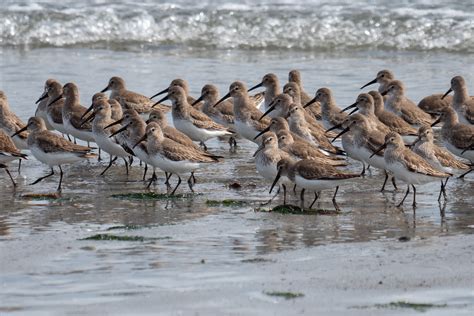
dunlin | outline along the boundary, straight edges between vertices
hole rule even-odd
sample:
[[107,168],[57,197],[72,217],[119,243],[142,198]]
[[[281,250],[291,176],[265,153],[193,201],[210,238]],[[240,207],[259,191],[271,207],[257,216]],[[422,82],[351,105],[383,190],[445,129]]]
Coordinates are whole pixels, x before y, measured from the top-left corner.
[[[170,195],[174,194],[181,183],[181,175],[184,173],[192,173],[188,180],[188,185],[191,191],[194,192],[193,188],[194,182],[194,172],[199,169],[213,163],[219,162],[218,157],[212,155],[197,149],[177,143],[171,139],[165,138],[158,123],[152,122],[147,126],[145,135],[136,143],[138,144],[146,139],[147,147],[150,157],[150,161],[152,165],[161,169],[166,172],[178,175],[178,183]],[[172,88],[168,93],[172,92]],[[178,88],[173,86],[173,89]]]
[[445,179],[451,175],[447,173],[439,171],[431,166],[426,160],[409,149],[405,147],[404,141],[400,135],[394,132],[391,132],[386,135],[384,144],[377,149],[373,155],[385,148],[384,155],[385,165],[387,169],[393,173],[394,177],[408,184],[405,196],[398,205],[398,207],[402,206],[410,191],[410,185],[413,189],[413,207],[416,207],[416,190],[415,185],[428,183]]
[[378,90],[381,94],[382,93],[387,90],[389,84],[392,80],[396,80],[393,74],[390,70],[385,69],[378,72],[375,79],[374,79],[361,87],[360,89],[362,89],[370,85],[377,83],[379,84]]
[[391,131],[397,132],[399,134],[404,138],[404,140],[409,142],[415,139],[417,135],[417,130],[400,117],[393,113],[384,109],[383,96],[377,91],[370,91],[369,94],[373,97],[374,103],[374,113],[382,123],[389,127]]
[[165,113],[158,109],[154,109],[150,112],[149,119],[145,122],[148,124],[152,122],[155,122],[159,124],[165,138],[168,138],[178,143],[190,147],[194,147],[197,151],[200,148],[194,143],[192,139],[185,134],[173,127],[169,125]]
[[[169,86],[165,89],[157,93],[150,98],[151,99],[152,99],[158,96],[169,92],[169,88],[172,87],[180,87],[184,90],[187,102],[190,104],[195,104],[195,108],[200,110],[201,109],[203,105],[201,102],[195,103],[196,99],[194,97],[190,96],[189,85],[187,81],[183,79],[178,78],[173,80],[172,80]],[[155,104],[154,107],[156,107]]]
[[433,123],[433,126],[440,122],[444,122],[441,129],[441,133],[444,146],[456,156],[469,160],[471,164],[471,169],[459,177],[463,177],[473,170],[472,165],[474,162],[474,149],[472,146],[474,138],[474,127],[469,124],[463,124],[459,122],[458,116],[454,109],[448,107],[443,110],[438,120]]
[[[297,70],[293,70],[289,72],[289,83],[284,86],[283,92],[291,95],[297,104],[302,106],[310,102],[312,98],[309,94],[305,92],[303,86],[300,72]],[[312,114],[317,120],[321,119],[321,108],[319,102],[315,102],[309,106],[305,110]],[[296,84],[297,88],[296,90],[292,84]],[[294,98],[299,97],[299,102]],[[295,91],[295,94],[293,95],[291,90]]]
[[20,151],[15,145],[10,136],[5,133],[1,128],[0,131],[0,168],[4,168],[6,172],[10,178],[13,186],[17,186],[12,176],[7,167],[6,163],[18,159],[27,159],[27,155],[20,152]]
[[329,129],[334,126],[342,123],[347,116],[347,114],[343,112],[341,114],[341,110],[336,104],[330,88],[321,88],[317,90],[314,98],[308,103],[304,105],[304,109],[314,103],[319,101],[321,105],[321,115],[323,124],[326,129]]
[[47,130],[43,118],[31,117],[26,126],[16,132],[15,135],[20,133],[25,130],[29,130],[28,140],[27,140],[30,151],[35,158],[41,162],[48,165],[51,169],[51,173],[38,179],[31,184],[35,184],[50,176],[54,175],[54,166],[58,166],[60,171],[60,178],[57,190],[60,193],[63,176],[61,165],[77,162],[86,159],[96,157],[96,155],[91,152],[91,148],[74,144],[55,133]]
[[[447,150],[434,144],[434,134],[432,128],[428,126],[421,126],[418,131],[418,139],[413,143],[412,150],[431,164],[431,166],[440,171],[452,174],[460,170],[468,170],[470,167],[458,159]],[[441,189],[438,201],[441,197],[442,192],[446,198],[445,187],[445,183],[441,182]]]
[[237,81],[231,84],[229,88],[229,92],[217,102],[214,106],[218,105],[230,97],[234,98],[233,99],[234,125],[235,131],[241,136],[253,142],[259,143],[261,140],[256,140],[256,136],[267,127],[270,122],[271,121],[267,118],[260,120],[263,114],[261,111],[256,108],[254,102],[249,97],[247,90],[247,88],[244,83]]
[[111,107],[109,103],[106,99],[101,99],[95,98],[93,105],[94,107],[91,116],[93,117],[92,130],[95,142],[99,147],[110,155],[109,164],[101,173],[103,176],[116,160],[119,157],[123,158],[128,175],[128,165],[127,158],[131,155],[123,147],[118,139],[108,137],[118,129],[118,127],[105,129],[106,126],[114,122],[111,117],[112,113]]
[[62,86],[58,81],[54,80],[48,80],[47,85],[47,92],[41,96],[46,98],[47,108],[46,112],[47,120],[54,130],[56,130],[63,134],[69,134],[63,124],[62,111],[65,100],[62,96],[63,91]]
[[50,125],[50,124],[47,117],[48,93],[49,86],[50,86],[52,82],[57,81],[54,79],[47,79],[45,83],[43,92],[42,94],[35,103],[36,105],[37,103],[37,108],[35,112],[35,116],[38,117],[42,117],[45,122],[47,129],[51,130],[55,128]]
[[[274,180],[277,174],[277,164],[281,159],[285,158],[289,158],[289,156],[286,152],[279,149],[278,144],[277,136],[272,132],[266,132],[262,137],[262,142],[257,150],[254,155],[255,159],[256,168],[259,174],[264,178],[270,181]],[[286,186],[284,182],[282,185],[284,193],[284,204],[286,204]],[[270,201],[264,204],[267,204],[272,201]]]
[[195,141],[199,141],[202,146],[206,149],[205,141],[209,140],[209,139],[221,136],[232,135],[234,132],[230,130],[226,127],[216,123],[204,113],[194,108],[188,103],[184,89],[178,86],[171,86],[168,90],[167,95],[158,102],[162,102],[169,99],[172,101],[172,115],[174,126],[179,130]]
[[267,73],[269,74],[264,75],[261,82],[258,84],[249,89],[248,92],[252,91],[260,87],[264,87],[265,88],[264,99],[264,110],[267,111],[270,104],[274,97],[281,93],[281,90],[278,78],[275,74],[271,73]]
[[299,161],[297,161],[290,159],[283,159],[278,162],[277,167],[278,172],[272,185],[270,192],[282,176],[289,178],[293,182],[302,189],[300,196],[301,206],[302,210],[304,207],[304,196],[305,190],[310,190],[314,192],[314,199],[309,207],[312,208],[319,196],[319,191],[336,188],[335,192],[332,199],[333,204],[336,210],[341,211],[336,201],[336,197],[339,186],[346,183],[351,179],[359,177],[361,175],[346,172],[335,168],[333,166],[321,164],[316,161],[304,159]]
[[416,127],[419,127],[424,125],[428,125],[432,123],[432,119],[430,115],[419,108],[412,102],[408,100],[405,96],[405,89],[402,81],[394,80],[390,82],[386,91],[381,94],[383,95],[387,94],[389,96],[385,102],[385,108],[399,116],[410,124]]
[[[385,179],[381,191],[385,191],[385,186],[389,176],[386,171],[386,163],[380,149],[376,154],[377,149],[383,145],[385,140],[385,134],[376,129],[371,127],[369,120],[363,115],[359,113],[356,113],[347,118],[347,122],[342,125],[346,126],[337,137],[341,136],[350,131],[352,135],[352,148],[345,148],[347,153],[350,154],[355,153],[354,158],[384,171],[385,175]],[[392,182],[396,190],[397,189],[396,185],[392,177]]]
[[376,129],[380,132],[384,134],[384,135],[391,131],[389,127],[379,120],[379,118],[375,114],[374,98],[370,94],[366,93],[363,93],[358,95],[356,102],[347,107],[342,110],[345,111],[352,108],[357,108],[359,113],[365,116],[371,128]]
[[2,91],[0,91],[0,129],[2,129],[9,135],[16,134],[12,139],[15,144],[20,150],[28,149],[27,140],[28,132],[25,130],[20,133],[15,133],[19,130],[26,126],[24,123],[15,113],[11,111],[6,94]]
[[62,109],[62,118],[64,127],[67,133],[78,139],[88,142],[94,142],[94,137],[92,133],[92,125],[88,122],[83,123],[82,116],[88,109],[80,104],[79,93],[77,85],[73,83],[68,83],[63,86],[63,93],[55,99],[50,102],[48,106],[53,104],[59,100],[64,96],[65,100]]
[[[115,76],[109,79],[108,85],[100,92],[111,91],[110,99],[122,100],[127,103],[129,107],[133,108],[135,110],[139,113],[148,113],[154,103],[151,99],[141,94],[126,89],[125,81],[120,77]],[[160,105],[164,111],[167,109],[169,110],[169,107],[164,106]]]
[[459,122],[465,124],[474,124],[474,97],[469,96],[466,83],[462,76],[454,76],[451,81],[451,87],[443,96],[444,99],[450,92],[454,91],[454,96],[452,101],[452,105],[458,115]]
[[316,148],[312,146],[305,141],[300,139],[295,139],[291,132],[284,130],[280,130],[277,135],[278,137],[278,145],[280,149],[290,155],[294,159],[298,160],[303,159],[307,159],[314,160],[320,163],[325,164],[329,164],[335,166],[345,166],[347,165],[346,161],[342,158],[327,156],[323,154]]

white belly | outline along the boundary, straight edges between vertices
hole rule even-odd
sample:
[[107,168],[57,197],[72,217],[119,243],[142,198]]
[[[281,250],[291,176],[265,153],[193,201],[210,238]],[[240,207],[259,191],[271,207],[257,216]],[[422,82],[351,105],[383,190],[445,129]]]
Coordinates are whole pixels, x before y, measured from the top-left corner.
[[94,134],[95,138],[95,142],[99,147],[102,151],[103,150],[112,156],[125,157],[129,156],[129,155],[123,148],[123,147],[118,144],[114,142],[113,138],[109,138],[107,135],[101,134],[100,135]]
[[72,163],[83,160],[84,158],[77,155],[78,154],[64,152],[46,153],[42,150],[36,146],[30,148],[32,154],[37,160],[50,166],[50,167],[60,165]]
[[73,136],[78,139],[88,142],[94,142],[95,140],[92,131],[81,130],[77,129],[71,124],[69,120],[63,120],[64,127],[67,132],[67,134],[69,134]]
[[434,177],[412,172],[407,169],[399,162],[395,162],[393,163],[387,164],[387,170],[391,171],[394,174],[395,178],[403,181],[409,184],[423,184],[435,181],[439,181],[441,178]]
[[20,138],[19,136],[16,136],[12,138],[12,140],[17,148],[21,150],[25,150],[29,148],[28,147],[27,140],[25,139]]
[[451,143],[447,141],[443,141],[443,143],[447,149],[455,155],[466,159],[472,162],[474,162],[474,150],[468,150],[462,154],[462,150],[452,145]]
[[200,141],[204,142],[211,138],[232,134],[230,132],[223,130],[210,130],[202,129],[197,127],[191,122],[187,120],[173,119],[173,121],[175,128],[184,133],[194,141]]
[[246,122],[245,121],[241,121],[236,119],[234,123],[235,125],[235,129],[237,133],[246,139],[251,141],[255,143],[259,143],[261,141],[261,137],[258,138],[260,139],[255,140],[254,138],[259,132],[252,126]]
[[334,180],[309,180],[304,178],[299,175],[295,175],[295,182],[298,187],[317,192],[328,189],[332,189],[348,181],[348,179]]
[[192,162],[184,160],[182,161],[174,161],[167,159],[162,156],[158,154],[154,154],[154,155],[150,157],[150,161],[153,166],[157,167],[166,172],[175,174],[179,174],[188,173],[196,170],[204,166],[206,164],[200,163]]
[[6,163],[19,159],[19,157],[15,157],[10,155],[11,154],[5,154],[1,152],[0,153],[0,163],[2,164]]
[[383,156],[379,156],[375,155],[373,157],[369,157],[373,154],[373,152],[364,147],[358,147],[357,150],[358,154],[362,159],[365,162],[370,165],[379,169],[385,169],[386,167],[385,161]]

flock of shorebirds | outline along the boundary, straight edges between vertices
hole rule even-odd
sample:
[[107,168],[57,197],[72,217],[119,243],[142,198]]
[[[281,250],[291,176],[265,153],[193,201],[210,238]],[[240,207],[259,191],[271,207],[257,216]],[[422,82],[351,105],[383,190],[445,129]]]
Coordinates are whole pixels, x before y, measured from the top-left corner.
[[[236,150],[238,140],[245,139],[259,145],[254,155],[257,172],[264,178],[272,182],[270,193],[276,185],[283,190],[283,199],[286,204],[286,185],[301,189],[300,200],[303,209],[305,190],[314,192],[312,207],[322,190],[336,189],[331,202],[338,211],[336,196],[339,186],[351,179],[363,176],[367,165],[383,170],[385,177],[382,192],[390,176],[396,190],[396,179],[407,183],[406,193],[398,206],[402,206],[412,187],[413,191],[413,208],[416,204],[416,185],[436,181],[442,183],[438,199],[446,196],[445,187],[449,178],[455,174],[462,178],[471,171],[474,161],[474,98],[469,96],[464,79],[460,75],[452,78],[449,90],[444,94],[436,94],[425,97],[418,105],[406,97],[404,84],[395,78],[390,70],[379,71],[376,78],[362,87],[378,83],[378,90],[359,94],[354,104],[342,109],[338,107],[329,88],[319,88],[313,99],[303,89],[300,72],[293,69],[289,74],[289,81],[282,89],[276,74],[266,74],[258,84],[249,89],[244,83],[237,81],[232,83],[227,94],[220,99],[218,88],[211,84],[204,85],[198,100],[190,96],[187,81],[177,78],[165,89],[150,98],[126,89],[125,81],[119,77],[112,77],[105,88],[92,96],[92,104],[88,109],[80,104],[78,87],[73,82],[62,85],[54,79],[47,79],[35,115],[25,124],[11,111],[5,94],[0,91],[0,167],[5,169],[15,187],[16,183],[5,163],[18,159],[22,160],[28,157],[22,150],[28,150],[36,159],[50,167],[51,172],[33,182],[35,184],[54,174],[53,166],[59,167],[60,178],[57,190],[61,191],[63,171],[60,166],[99,156],[92,151],[107,152],[110,160],[102,175],[108,170],[119,157],[123,159],[127,174],[129,165],[137,158],[145,167],[144,180],[149,166],[154,170],[147,187],[156,181],[155,168],[165,171],[168,192],[175,193],[181,182],[181,175],[190,175],[187,181],[191,192],[195,183],[194,171],[219,162],[224,158],[208,152],[205,142],[216,137],[227,140],[231,149]],[[354,173],[343,169],[349,164],[348,157],[361,162],[363,166],[362,173]],[[440,135],[444,148],[434,143],[435,135],[432,127],[442,122]],[[169,180],[173,173],[179,180],[173,189],[170,185]],[[168,124],[166,114],[170,109],[174,127]],[[332,144],[340,136],[342,149]],[[248,93],[259,88],[266,89],[254,95]],[[75,139],[87,142],[87,146],[77,144]],[[156,102],[151,100],[160,95],[165,96]],[[171,100],[171,107],[162,103]]]

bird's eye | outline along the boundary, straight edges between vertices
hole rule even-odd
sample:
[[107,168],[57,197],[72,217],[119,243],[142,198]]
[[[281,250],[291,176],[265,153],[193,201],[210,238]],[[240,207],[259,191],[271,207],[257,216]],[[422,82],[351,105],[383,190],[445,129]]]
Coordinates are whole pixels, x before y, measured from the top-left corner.
[[382,74],[381,77],[384,77],[384,74]]

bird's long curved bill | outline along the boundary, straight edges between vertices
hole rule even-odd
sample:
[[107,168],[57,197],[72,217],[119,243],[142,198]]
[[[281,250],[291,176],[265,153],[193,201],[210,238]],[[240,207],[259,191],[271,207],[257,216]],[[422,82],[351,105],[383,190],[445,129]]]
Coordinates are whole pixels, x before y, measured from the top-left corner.
[[104,127],[104,129],[105,129],[109,128],[118,124],[121,124],[123,122],[123,118],[120,119]]
[[268,127],[263,130],[254,137],[254,140],[258,138],[262,135],[270,130],[270,124]]
[[453,91],[451,88],[440,98],[443,99],[449,94]]
[[386,90],[382,92],[381,95],[384,96],[388,94],[388,90]]
[[305,108],[309,106],[317,101],[316,97],[312,99],[307,103],[302,107]]
[[37,104],[41,101],[48,97],[48,93],[49,92],[45,91],[43,93],[35,103],[36,104]]
[[333,142],[344,134],[348,132],[350,129],[350,127],[348,127],[344,129],[331,140],[331,142]]
[[357,102],[354,103],[341,110],[340,113],[347,111],[349,109],[353,108],[357,106]]
[[263,141],[262,143],[257,149],[253,155],[253,157],[256,157],[259,152],[265,148],[264,143],[263,145]]
[[81,127],[88,122],[93,120],[95,118],[96,114],[95,112],[92,112],[90,115],[81,121],[80,126]]
[[333,130],[342,128],[342,123],[335,125],[332,127],[326,130],[325,133],[327,133]]
[[369,158],[371,158],[386,148],[387,144],[385,142],[384,144],[380,146],[380,147],[376,149]]
[[371,81],[361,87],[360,89],[362,89],[368,86],[376,83],[377,81],[377,79],[375,79]]
[[127,129],[129,125],[128,124],[124,126],[115,132],[110,135],[109,138],[110,138],[126,130],[127,130]]
[[204,97],[204,95],[202,95],[192,103],[191,106],[193,106],[197,104],[202,101],[203,101]]
[[281,176],[282,171],[281,167],[278,171],[278,172],[274,180],[270,189],[269,194],[270,194],[275,186],[278,182]]
[[161,91],[150,97],[150,99],[152,99],[156,97],[165,93],[168,93],[169,89],[169,87]]
[[145,133],[134,145],[132,148],[133,149],[139,144],[143,141],[145,141],[147,138],[147,134]]
[[91,104],[89,108],[88,106],[88,108],[83,114],[81,117],[82,120],[93,108],[93,103],[92,106]]
[[46,105],[49,106],[53,104],[57,101],[61,99],[63,96],[62,94],[60,95],[49,103]]
[[354,109],[350,112],[349,111],[349,115],[351,115],[360,109],[356,108]]
[[109,86],[107,86],[99,92],[103,93],[106,92],[108,89],[109,91]]
[[164,101],[168,100],[169,99],[169,95],[167,95],[161,99],[153,104],[152,107],[152,108]]
[[431,124],[431,128],[432,127],[440,123],[441,121],[441,115],[436,121]]
[[28,126],[27,124],[26,126],[17,131],[13,134],[10,136],[12,138],[17,135],[27,130]]
[[250,92],[258,88],[263,86],[263,82],[260,82],[260,83],[254,86],[247,90],[249,91],[246,92]]
[[228,93],[224,96],[212,106],[215,107],[219,104],[226,100],[226,99],[230,97],[230,93]]
[[259,119],[259,121],[261,120],[274,110],[275,110],[275,105],[272,103],[270,103],[270,105],[266,112],[264,113],[263,114]]

